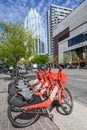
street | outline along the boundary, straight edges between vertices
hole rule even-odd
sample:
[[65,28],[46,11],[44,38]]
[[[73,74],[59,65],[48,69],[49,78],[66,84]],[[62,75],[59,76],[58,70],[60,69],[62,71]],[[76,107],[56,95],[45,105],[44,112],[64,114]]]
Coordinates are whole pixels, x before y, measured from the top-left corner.
[[67,75],[67,81],[65,85],[68,89],[69,87],[69,91],[70,90],[74,100],[79,102],[86,106],[87,108],[87,70],[72,70],[72,72],[69,70],[68,69],[66,73],[66,69],[65,72]]
[[[79,70],[80,69],[63,69],[63,73],[64,71],[67,76],[67,82],[65,83],[65,87],[67,87],[70,91],[74,100],[86,106],[87,108],[87,70],[83,69]],[[53,69],[53,71],[57,72],[57,69]]]
[[[70,115],[66,116],[59,114],[61,113],[56,113],[56,111],[57,110],[53,109],[52,114],[54,114],[54,122],[58,125],[61,130],[87,130],[87,70],[69,69],[71,70],[67,69],[64,69],[63,72],[65,72],[67,75],[67,81],[65,85],[65,87],[67,87],[70,91],[72,95],[74,103],[73,111]],[[53,69],[53,71],[57,72],[57,69]]]

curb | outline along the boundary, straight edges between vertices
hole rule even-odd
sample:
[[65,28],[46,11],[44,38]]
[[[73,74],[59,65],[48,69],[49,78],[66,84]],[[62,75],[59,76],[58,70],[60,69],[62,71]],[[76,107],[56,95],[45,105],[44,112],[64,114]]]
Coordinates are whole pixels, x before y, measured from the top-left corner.
[[54,124],[55,124],[58,129],[59,130],[63,130],[57,122],[53,119]]

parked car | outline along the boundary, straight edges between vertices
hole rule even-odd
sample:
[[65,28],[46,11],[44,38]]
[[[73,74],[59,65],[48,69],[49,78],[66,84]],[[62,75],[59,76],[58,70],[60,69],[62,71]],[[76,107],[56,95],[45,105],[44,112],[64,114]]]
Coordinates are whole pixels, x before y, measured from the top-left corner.
[[20,74],[26,73],[26,69],[25,66],[18,66],[18,70]]
[[49,66],[45,64],[38,64],[38,68],[43,69],[41,70],[46,69],[47,70]]
[[32,69],[37,69],[38,65],[37,64],[33,64],[32,67]]
[[12,73],[13,69],[14,69],[13,66],[9,66],[11,67],[4,67],[4,73]]
[[32,66],[30,65],[26,68],[28,68],[28,70],[32,70]]

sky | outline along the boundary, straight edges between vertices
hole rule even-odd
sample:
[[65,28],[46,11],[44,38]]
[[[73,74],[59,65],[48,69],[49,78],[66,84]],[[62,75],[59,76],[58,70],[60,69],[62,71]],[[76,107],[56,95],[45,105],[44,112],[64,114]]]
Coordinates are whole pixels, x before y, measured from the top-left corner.
[[0,0],[0,21],[11,22],[11,23],[15,23],[19,21],[20,21],[21,24],[24,25],[24,20],[26,16],[30,10],[32,8],[37,10],[37,12],[41,15],[44,25],[43,23],[44,27],[45,27],[47,20],[47,10],[49,9],[50,5],[51,4],[55,4],[57,5],[66,7],[74,9],[75,8],[84,0]]

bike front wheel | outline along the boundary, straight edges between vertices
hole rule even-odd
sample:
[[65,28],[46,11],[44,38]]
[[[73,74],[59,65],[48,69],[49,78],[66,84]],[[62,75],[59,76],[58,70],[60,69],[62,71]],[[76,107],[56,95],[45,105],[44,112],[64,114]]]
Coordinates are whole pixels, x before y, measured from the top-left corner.
[[12,105],[9,105],[8,108],[8,112],[7,110],[8,116],[8,117],[14,127],[22,128],[25,127],[32,125],[38,118],[39,116],[40,109],[31,109],[24,111],[17,112],[13,111],[12,110]]
[[[70,91],[66,88],[64,88],[61,92],[61,99],[62,103],[57,106],[56,107],[57,111],[61,113],[61,114],[68,115],[72,113],[73,107],[73,101]],[[64,112],[61,112],[61,108],[62,110]]]
[[66,87],[65,89],[61,91],[61,96],[62,102],[61,107],[62,109],[65,113],[67,115],[71,114],[73,109],[73,100],[70,92]]

